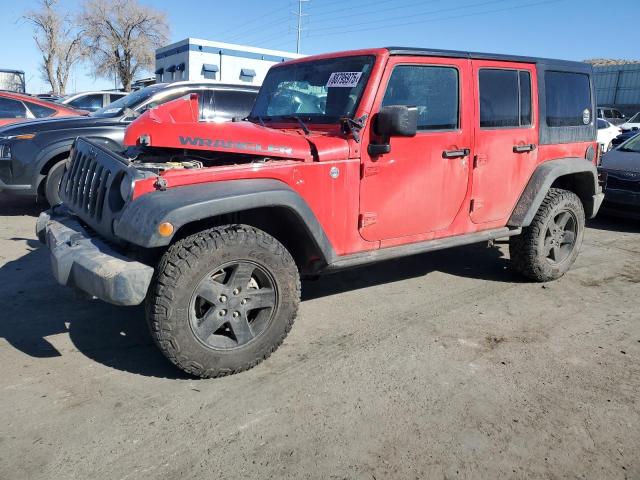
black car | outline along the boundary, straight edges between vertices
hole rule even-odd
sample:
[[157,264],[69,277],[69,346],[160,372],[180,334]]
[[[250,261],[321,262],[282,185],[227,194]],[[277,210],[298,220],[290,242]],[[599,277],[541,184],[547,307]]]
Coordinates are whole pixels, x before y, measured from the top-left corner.
[[191,82],[177,82],[169,84],[156,84],[134,92],[85,117],[77,117],[30,121],[0,128],[0,191],[6,191],[27,195],[38,195],[52,205],[59,203],[58,188],[72,144],[77,137],[86,137],[115,151],[121,150],[125,129],[128,124],[148,109],[192,93],[198,93],[204,121],[227,121],[237,117],[246,117],[251,110],[258,88],[249,86]]
[[640,135],[636,135],[616,148],[610,151],[603,156],[599,170],[602,176],[606,177],[605,198],[601,211],[623,215],[630,218],[640,219]]

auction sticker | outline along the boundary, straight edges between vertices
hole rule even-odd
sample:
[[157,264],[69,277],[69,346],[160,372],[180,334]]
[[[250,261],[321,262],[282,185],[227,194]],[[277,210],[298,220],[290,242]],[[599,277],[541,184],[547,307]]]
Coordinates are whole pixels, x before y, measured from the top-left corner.
[[349,88],[357,86],[363,72],[333,72],[330,76],[327,82],[326,87],[345,87]]

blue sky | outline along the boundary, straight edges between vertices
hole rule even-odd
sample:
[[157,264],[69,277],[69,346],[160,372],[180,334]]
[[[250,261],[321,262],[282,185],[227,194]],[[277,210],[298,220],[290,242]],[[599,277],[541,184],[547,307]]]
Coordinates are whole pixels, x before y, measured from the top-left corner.
[[[301,52],[309,54],[365,47],[396,45],[497,52],[578,60],[597,57],[640,59],[640,47],[636,38],[640,13],[640,0],[617,0],[611,3],[601,0],[309,0],[303,4],[304,16]],[[296,0],[210,0],[142,0],[142,2],[166,11],[171,25],[171,41],[194,37],[286,50],[295,51]],[[28,90],[36,93],[49,89],[38,73],[39,54],[34,43],[30,26],[21,20],[22,12],[36,4],[35,0],[0,0],[0,67],[21,69],[26,72]],[[68,90],[82,90],[113,87],[113,81],[92,78],[87,67],[80,64],[75,70]],[[61,0],[63,6],[75,12],[81,0]]]

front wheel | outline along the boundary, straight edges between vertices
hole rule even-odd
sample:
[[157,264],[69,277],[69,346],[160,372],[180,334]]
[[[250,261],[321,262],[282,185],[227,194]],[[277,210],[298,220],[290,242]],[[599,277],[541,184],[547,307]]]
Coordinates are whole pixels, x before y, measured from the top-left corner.
[[585,215],[583,206],[578,196],[573,192],[556,188],[551,188],[543,201],[530,226],[524,228],[521,234],[510,238],[509,247],[511,261],[514,268],[527,277],[540,282],[557,279],[566,273],[573,264],[577,256],[583,240],[585,225]]
[[44,193],[47,203],[52,207],[61,203],[63,203],[59,195],[59,189],[67,164],[67,160],[63,160],[52,166],[45,179]]
[[207,230],[188,237],[170,247],[160,261],[147,302],[147,317],[152,336],[167,358],[184,371],[203,378],[223,376],[249,369],[268,357],[282,342],[290,330],[296,317],[300,296],[299,274],[293,258],[279,241],[262,231],[245,225],[228,225]]

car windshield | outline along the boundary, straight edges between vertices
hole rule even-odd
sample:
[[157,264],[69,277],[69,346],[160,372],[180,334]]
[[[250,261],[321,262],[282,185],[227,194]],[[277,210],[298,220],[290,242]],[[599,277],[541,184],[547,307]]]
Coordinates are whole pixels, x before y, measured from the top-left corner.
[[618,148],[618,150],[626,152],[631,152],[640,153],[640,134],[636,134],[636,135],[620,145]]
[[288,119],[308,121],[318,123],[334,123],[343,117],[352,117],[358,105],[375,61],[375,56],[354,56],[294,63],[273,68],[269,71],[260,90],[249,119],[261,121]]
[[90,116],[96,117],[109,118],[117,117],[123,114],[126,109],[130,109],[135,110],[136,107],[147,100],[153,95],[167,86],[163,84],[156,84],[131,93],[100,109],[90,114]]
[[628,123],[640,123],[640,112],[637,112],[632,118],[628,120]]

